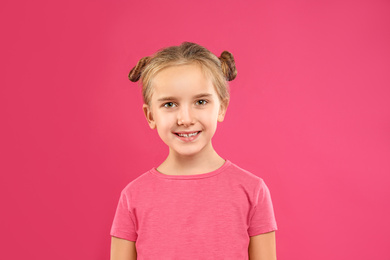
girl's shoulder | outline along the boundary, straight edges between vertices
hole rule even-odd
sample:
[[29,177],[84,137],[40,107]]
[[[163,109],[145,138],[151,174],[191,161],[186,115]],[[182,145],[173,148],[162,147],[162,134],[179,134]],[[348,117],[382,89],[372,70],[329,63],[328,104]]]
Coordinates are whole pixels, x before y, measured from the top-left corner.
[[238,165],[234,163],[231,163],[231,166],[229,170],[232,172],[235,177],[240,178],[243,180],[245,180],[251,182],[255,181],[256,182],[263,181],[262,177],[259,177],[263,175],[262,174],[260,171],[255,171],[257,172],[247,170]]
[[135,189],[142,188],[146,185],[145,184],[150,182],[150,175],[149,177],[150,170],[149,170],[145,172],[136,177],[132,180],[123,188],[122,192],[128,192]]

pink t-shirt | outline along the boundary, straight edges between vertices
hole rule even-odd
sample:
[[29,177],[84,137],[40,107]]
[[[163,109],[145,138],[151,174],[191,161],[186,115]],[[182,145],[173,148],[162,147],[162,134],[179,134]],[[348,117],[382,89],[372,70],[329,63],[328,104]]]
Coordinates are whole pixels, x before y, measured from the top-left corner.
[[160,173],[154,168],[138,177],[131,182],[122,190],[110,233],[113,236],[132,241],[136,241],[137,259],[146,260],[179,260],[188,259],[195,260],[200,259],[205,260],[210,259],[241,260],[248,259],[249,237],[277,229],[270,193],[263,179],[239,167],[227,159],[223,166],[214,171],[202,174],[192,175],[168,175]]

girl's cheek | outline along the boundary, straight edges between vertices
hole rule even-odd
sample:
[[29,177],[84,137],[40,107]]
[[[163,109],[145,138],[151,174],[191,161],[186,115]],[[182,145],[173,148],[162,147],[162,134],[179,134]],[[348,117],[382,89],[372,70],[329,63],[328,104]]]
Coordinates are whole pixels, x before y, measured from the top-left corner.
[[163,123],[165,123],[163,122],[170,123],[173,119],[174,121],[176,117],[177,119],[177,117],[176,113],[172,112],[173,111],[167,112],[167,111],[160,114],[160,118],[162,119]]

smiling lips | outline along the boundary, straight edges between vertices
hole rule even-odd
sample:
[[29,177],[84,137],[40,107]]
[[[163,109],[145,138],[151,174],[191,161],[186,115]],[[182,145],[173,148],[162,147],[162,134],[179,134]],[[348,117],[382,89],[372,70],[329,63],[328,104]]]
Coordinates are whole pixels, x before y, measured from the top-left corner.
[[178,136],[179,139],[183,141],[188,142],[195,140],[201,132],[202,131],[197,131],[193,132],[181,132],[173,133]]
[[201,132],[199,131],[195,131],[197,132],[180,132],[174,133],[177,135],[183,137],[190,137],[195,136],[199,133]]

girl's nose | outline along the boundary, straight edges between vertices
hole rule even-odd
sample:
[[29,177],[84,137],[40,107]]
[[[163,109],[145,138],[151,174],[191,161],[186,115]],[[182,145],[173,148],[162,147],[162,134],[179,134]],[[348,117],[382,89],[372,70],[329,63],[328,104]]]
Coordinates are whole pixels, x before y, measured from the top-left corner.
[[183,106],[182,106],[178,114],[178,125],[189,125],[194,124],[194,117],[192,112],[190,108]]

